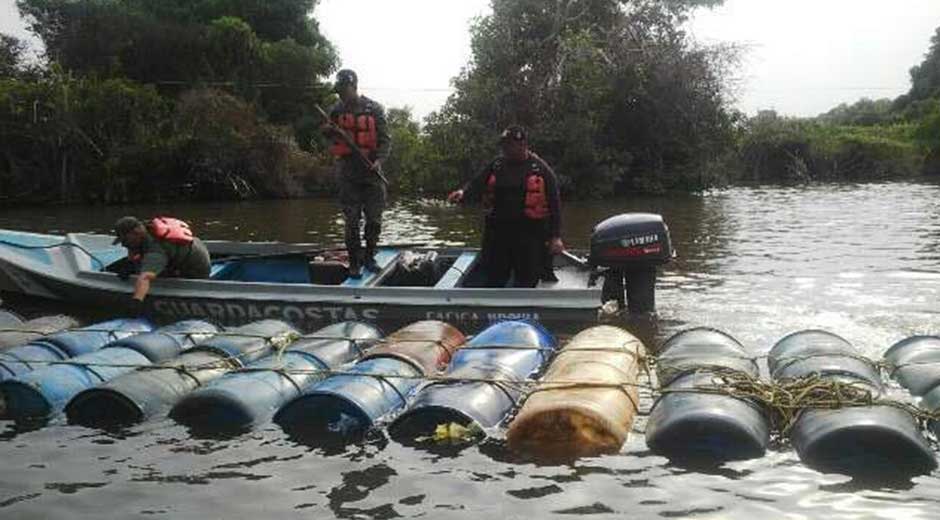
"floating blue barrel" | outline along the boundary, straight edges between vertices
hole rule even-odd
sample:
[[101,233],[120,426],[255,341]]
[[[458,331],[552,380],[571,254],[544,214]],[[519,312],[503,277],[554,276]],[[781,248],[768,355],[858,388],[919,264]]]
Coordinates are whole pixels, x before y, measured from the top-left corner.
[[80,392],[66,406],[65,411],[70,423],[91,426],[107,426],[133,424],[168,410],[189,392],[233,370],[241,368],[270,354],[274,348],[284,348],[300,334],[287,323],[276,320],[264,320],[228,330],[200,343],[173,359],[125,374],[97,387]]
[[4,328],[15,327],[22,324],[25,320],[21,316],[14,312],[9,310],[4,309],[0,309],[0,327]]
[[79,327],[79,322],[70,316],[58,315],[37,318],[14,325],[4,325],[0,322],[0,344],[0,351],[25,344],[51,334]]
[[71,364],[60,364],[46,366],[0,383],[0,394],[6,417],[16,419],[35,417],[45,417],[59,412],[79,392],[109,381],[138,367],[162,362],[175,357],[195,343],[213,336],[220,329],[216,325],[202,321],[183,321],[153,331],[139,334],[111,342],[97,351],[71,358]]
[[[919,474],[931,471],[938,465],[912,414],[896,407],[885,405],[855,406],[833,409],[803,409],[791,429],[790,439],[803,463],[820,470],[848,474]],[[849,384],[869,392],[874,399],[884,397],[884,390],[879,373],[873,363],[861,357],[848,341],[832,333],[818,330],[808,330],[792,334],[780,340],[770,351],[768,361],[775,381],[815,376],[827,381]]]
[[0,381],[10,379],[47,365],[51,362],[55,362],[96,351],[110,342],[139,333],[152,331],[153,326],[149,321],[137,319],[120,319],[95,324],[84,328],[61,332],[34,340],[25,345],[11,348],[0,352]]
[[325,327],[293,343],[287,351],[267,357],[247,366],[247,370],[230,373],[187,395],[170,411],[170,416],[179,422],[202,431],[237,431],[268,421],[284,404],[300,395],[305,389],[326,378],[325,374],[316,371],[335,369],[357,359],[381,337],[381,332],[374,327],[360,322],[342,322]]
[[709,461],[716,462],[754,458],[764,455],[769,440],[770,426],[767,415],[760,405],[752,401],[696,389],[715,388],[720,383],[715,379],[718,374],[737,374],[752,378],[759,378],[759,367],[736,339],[720,331],[704,327],[690,329],[676,334],[665,343],[657,361],[657,373],[663,393],[652,406],[646,429],[646,441],[652,452],[679,461]]
[[[448,324],[437,321],[423,321],[406,326],[387,337],[384,344],[348,370],[349,374],[333,376],[310,387],[300,396],[289,402],[273,418],[292,438],[330,440],[337,438],[351,439],[364,433],[381,417],[403,407],[409,395],[421,382],[422,376],[429,376],[429,365],[436,366],[441,357],[449,358],[452,351],[464,343],[465,338],[460,331]],[[395,354],[398,349],[402,355]]]
[[[513,384],[502,384],[493,382],[465,381],[461,382],[434,382],[422,388],[410,405],[389,427],[389,434],[401,443],[411,444],[420,438],[433,434],[439,425],[455,423],[465,427],[474,424],[485,429],[498,425],[516,405],[523,391]],[[455,354],[450,364],[447,376],[457,379],[493,379],[521,383],[535,375],[554,351],[556,344],[555,338],[537,324],[521,321],[503,321],[490,326],[473,338]]]

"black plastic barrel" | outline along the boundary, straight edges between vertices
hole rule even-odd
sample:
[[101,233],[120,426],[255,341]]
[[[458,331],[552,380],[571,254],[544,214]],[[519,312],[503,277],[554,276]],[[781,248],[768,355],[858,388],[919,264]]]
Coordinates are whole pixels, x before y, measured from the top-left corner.
[[663,392],[653,405],[646,428],[646,442],[653,452],[677,461],[714,462],[755,458],[764,455],[769,439],[770,425],[765,409],[753,401],[698,389],[713,389],[720,386],[719,374],[737,374],[753,378],[759,378],[759,367],[736,339],[722,332],[708,328],[694,328],[676,334],[666,342],[658,358],[657,367],[659,381]]
[[[920,403],[921,407],[931,412],[940,411],[940,337],[919,335],[907,338],[895,344],[885,352],[884,357],[890,376],[913,395],[922,397]],[[929,426],[936,436],[940,433],[940,421],[929,421]]]
[[934,336],[914,336],[896,343],[885,352],[883,356],[889,370],[889,375],[914,396],[924,396],[932,389],[940,385],[940,337]]
[[356,360],[381,337],[381,332],[371,325],[358,322],[342,322],[325,327],[296,342],[285,352],[264,358],[247,366],[249,370],[230,373],[187,395],[172,409],[170,416],[181,423],[201,431],[238,431],[270,420],[275,412],[310,386],[324,379],[326,374],[317,370],[331,370]]
[[[832,409],[803,409],[791,429],[790,439],[802,461],[809,466],[822,471],[854,475],[863,474],[919,474],[931,471],[938,466],[933,453],[923,436],[914,418],[904,410],[888,405],[858,405]],[[775,381],[813,376],[817,376],[825,381],[849,384],[868,391],[875,400],[885,395],[879,372],[872,362],[860,356],[848,341],[830,332],[818,330],[806,330],[789,335],[779,341],[770,351],[768,361]]]
[[228,330],[200,343],[173,360],[137,370],[114,379],[103,385],[81,392],[70,401],[65,410],[70,423],[91,426],[107,426],[133,424],[167,411],[189,392],[235,369],[243,367],[270,354],[275,346],[282,349],[300,334],[287,323],[276,320],[264,320]]
[[111,380],[138,367],[159,363],[178,356],[183,349],[188,348],[198,341],[209,338],[218,331],[218,326],[202,321],[182,321],[153,331],[139,334],[109,343],[97,351],[72,358],[69,364],[50,365],[0,383],[0,393],[7,417],[17,419],[48,416],[57,413],[78,393]]

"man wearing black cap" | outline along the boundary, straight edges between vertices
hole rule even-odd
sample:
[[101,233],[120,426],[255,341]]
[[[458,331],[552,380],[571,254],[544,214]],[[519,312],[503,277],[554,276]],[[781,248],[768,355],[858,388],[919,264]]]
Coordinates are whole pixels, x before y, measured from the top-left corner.
[[146,297],[150,289],[151,282],[158,277],[173,277],[199,279],[207,279],[210,273],[210,255],[204,244],[194,236],[186,223],[177,219],[166,217],[158,217],[145,224],[133,216],[126,216],[117,220],[114,226],[115,237],[114,244],[121,244],[128,249],[128,258],[138,274],[131,303],[139,305]]
[[541,278],[549,280],[546,263],[546,253],[557,254],[565,249],[560,237],[561,223],[560,200],[556,175],[546,162],[529,150],[526,130],[519,126],[511,126],[500,135],[502,154],[493,161],[476,177],[447,197],[450,202],[481,201],[486,211],[481,260],[488,287],[504,287],[512,275],[515,287],[535,287]]
[[[349,138],[364,154],[359,153],[337,135],[334,126],[326,125],[323,131],[335,141],[331,147],[331,153],[338,158],[337,179],[339,194],[345,221],[345,242],[350,258],[349,276],[356,278],[362,276],[360,270],[362,266],[374,272],[378,270],[374,257],[381,230],[382,214],[386,204],[387,190],[382,172],[382,164],[390,155],[391,145],[384,109],[380,104],[358,93],[358,82],[356,73],[345,68],[337,73],[335,88],[341,99],[331,110],[329,116],[333,123],[345,132]],[[365,217],[365,249],[363,253],[360,238],[360,221],[363,213]]]

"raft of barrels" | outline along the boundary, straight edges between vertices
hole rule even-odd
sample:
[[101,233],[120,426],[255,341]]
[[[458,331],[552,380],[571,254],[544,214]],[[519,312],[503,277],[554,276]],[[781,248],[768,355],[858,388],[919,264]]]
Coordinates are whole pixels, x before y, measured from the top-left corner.
[[[581,331],[560,347],[554,336],[534,322],[497,321],[470,338],[444,321],[419,321],[386,335],[373,325],[353,321],[336,323],[306,335],[280,320],[264,320],[229,329],[201,320],[184,321],[160,327],[141,319],[119,319],[81,327],[70,317],[60,316],[27,320],[0,310],[0,415],[11,420],[47,420],[60,417],[72,424],[103,428],[118,427],[167,416],[199,433],[238,433],[273,422],[299,442],[354,441],[379,427],[404,445],[470,444],[481,437],[505,434],[506,445],[514,452],[538,457],[571,458],[620,452],[640,411],[639,382],[649,359],[641,341],[621,328],[601,324]],[[822,330],[801,331],[782,338],[768,351],[765,377],[757,360],[733,337],[711,328],[693,328],[671,336],[654,359],[658,394],[645,423],[645,439],[650,451],[674,461],[726,461],[762,457],[775,434],[789,439],[802,461],[818,470],[852,474],[887,470],[917,475],[936,469],[936,459],[911,408],[891,403],[877,364],[859,355],[847,340]],[[940,337],[918,336],[897,343],[884,354],[892,377],[921,401],[926,412],[940,412]],[[835,389],[838,402],[787,411],[786,401],[772,411],[758,390],[769,388],[791,396]]]

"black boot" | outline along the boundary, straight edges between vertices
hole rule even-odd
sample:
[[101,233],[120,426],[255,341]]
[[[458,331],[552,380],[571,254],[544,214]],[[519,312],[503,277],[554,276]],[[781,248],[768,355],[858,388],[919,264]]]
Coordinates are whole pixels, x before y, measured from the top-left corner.
[[364,255],[363,262],[363,266],[368,270],[374,273],[378,273],[379,267],[376,262],[375,257],[375,251],[371,248],[367,248]]
[[367,269],[373,272],[378,272],[379,268],[375,260],[375,255],[381,230],[381,223],[367,220],[365,227],[365,240],[366,244],[365,253],[363,261],[363,266]]
[[348,277],[351,278],[358,279],[362,277],[361,268],[361,261],[357,253],[351,253],[349,257]]

